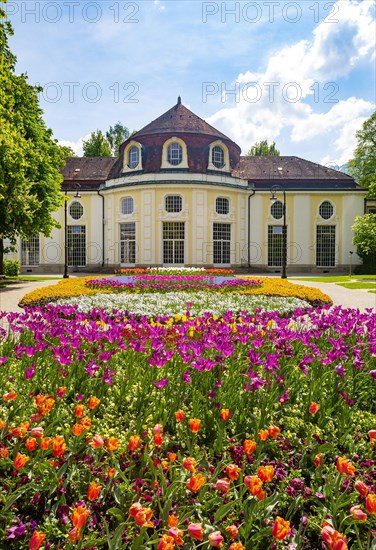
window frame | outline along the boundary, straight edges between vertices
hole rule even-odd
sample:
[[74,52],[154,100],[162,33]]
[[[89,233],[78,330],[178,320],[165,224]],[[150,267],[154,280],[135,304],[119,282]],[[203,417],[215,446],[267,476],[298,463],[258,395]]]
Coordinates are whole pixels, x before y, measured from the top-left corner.
[[[221,196],[217,196],[215,202],[215,210],[216,214],[221,215],[229,215],[230,211],[230,199],[227,197]],[[227,203],[227,211],[225,212],[219,211],[223,209],[219,208],[219,201],[226,201]]]
[[[120,210],[122,215],[124,216],[128,216],[133,214],[135,209],[133,196],[128,195],[123,197],[120,200]],[[132,201],[132,207],[131,211],[127,212],[123,211],[126,209],[123,206],[125,202],[126,201]]]
[[[177,214],[182,212],[183,210],[183,199],[182,195],[178,194],[169,194],[164,196],[164,209],[166,213],[171,214]],[[168,209],[168,199],[172,199],[172,206],[174,206],[175,199],[179,199],[180,203],[180,209],[178,210],[172,209]]]

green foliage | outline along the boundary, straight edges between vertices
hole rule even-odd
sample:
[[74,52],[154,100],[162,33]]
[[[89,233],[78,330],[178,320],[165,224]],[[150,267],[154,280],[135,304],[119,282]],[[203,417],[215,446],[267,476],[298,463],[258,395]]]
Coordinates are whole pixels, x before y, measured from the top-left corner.
[[366,214],[363,216],[358,216],[355,218],[355,222],[352,227],[352,229],[354,232],[353,243],[358,246],[359,252],[363,255],[369,255],[376,254],[376,214]]
[[362,127],[356,134],[358,140],[358,144],[355,150],[353,159],[349,161],[347,167],[349,172],[357,181],[362,186],[369,188],[369,192],[368,196],[371,198],[376,198],[376,112],[374,112],[369,119],[364,122]]
[[66,158],[70,158],[75,157],[77,156],[73,149],[69,146],[67,146],[59,145],[60,148],[65,159]]
[[125,126],[122,125],[119,120],[113,127],[111,125],[109,129],[106,133],[106,138],[111,148],[112,153],[113,157],[118,155],[120,145],[129,137],[129,129]]
[[60,188],[62,180],[60,170],[64,162],[62,152],[56,141],[52,139],[52,131],[46,127],[42,117],[43,113],[38,103],[38,94],[42,88],[30,85],[25,74],[15,75],[16,58],[11,52],[8,45],[8,39],[13,33],[10,23],[5,20],[5,13],[1,10],[0,35],[0,94],[1,98],[0,107],[0,274],[3,270],[4,239],[10,239],[11,247],[15,245],[17,235],[26,238],[31,235],[40,232],[47,236],[59,225],[52,215],[62,203],[63,199]]
[[280,156],[280,151],[276,147],[275,141],[269,145],[267,140],[261,140],[260,142],[256,142],[247,153],[247,156]]
[[4,275],[8,277],[17,277],[20,273],[20,264],[19,260],[13,259],[15,260],[4,260]]
[[112,154],[111,147],[101,130],[97,130],[91,133],[90,137],[87,141],[83,141],[83,150],[84,156],[89,157],[111,157]]

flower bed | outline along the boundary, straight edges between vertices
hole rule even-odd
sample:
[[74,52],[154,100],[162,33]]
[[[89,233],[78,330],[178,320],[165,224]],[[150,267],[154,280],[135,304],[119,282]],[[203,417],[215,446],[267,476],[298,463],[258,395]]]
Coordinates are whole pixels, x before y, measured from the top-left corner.
[[144,293],[148,292],[153,293],[157,292],[160,293],[175,290],[178,292],[189,290],[205,290],[211,292],[232,292],[238,290],[259,288],[263,284],[258,280],[222,277],[185,275],[140,275],[134,276],[119,277],[115,279],[109,278],[87,280],[86,285],[88,288],[121,292],[139,292]]
[[115,271],[116,275],[130,275],[153,274],[174,275],[189,274],[206,275],[229,276],[233,274],[235,270],[227,269],[217,269],[215,268],[211,269],[192,267],[191,268],[187,267],[151,267],[149,268],[123,268]]
[[208,314],[172,325],[149,324],[148,319],[108,315],[105,311],[79,312],[75,307],[51,305],[6,316],[11,332],[2,332],[0,359],[0,385],[3,391],[0,409],[0,495],[0,547],[11,548],[154,549],[165,550],[221,547],[228,550],[283,548],[315,549],[320,547],[366,549],[374,545],[376,522],[376,408],[375,391],[376,321],[374,314],[336,308],[298,310],[288,319],[275,312],[237,316],[227,313],[220,319]]

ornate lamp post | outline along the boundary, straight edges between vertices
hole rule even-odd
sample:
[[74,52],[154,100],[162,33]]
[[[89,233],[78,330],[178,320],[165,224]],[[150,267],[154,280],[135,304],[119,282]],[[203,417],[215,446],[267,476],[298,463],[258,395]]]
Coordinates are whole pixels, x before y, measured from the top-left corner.
[[273,185],[270,190],[272,195],[271,199],[274,203],[277,199],[276,195],[278,191],[282,191],[283,195],[283,216],[282,237],[282,273],[281,278],[287,278],[286,272],[287,262],[287,235],[286,212],[286,190],[279,185]]

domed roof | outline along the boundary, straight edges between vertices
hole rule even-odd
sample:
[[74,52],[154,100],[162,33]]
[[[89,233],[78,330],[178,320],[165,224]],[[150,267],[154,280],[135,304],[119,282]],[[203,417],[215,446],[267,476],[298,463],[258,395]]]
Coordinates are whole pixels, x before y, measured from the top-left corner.
[[210,135],[216,138],[231,141],[226,135],[217,130],[184,106],[179,96],[177,104],[133,135],[131,139],[137,139],[138,137],[155,134],[166,133],[190,133]]

